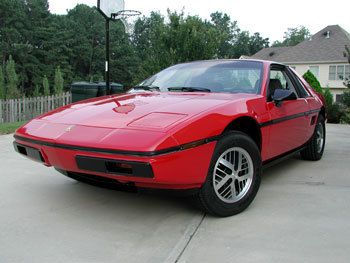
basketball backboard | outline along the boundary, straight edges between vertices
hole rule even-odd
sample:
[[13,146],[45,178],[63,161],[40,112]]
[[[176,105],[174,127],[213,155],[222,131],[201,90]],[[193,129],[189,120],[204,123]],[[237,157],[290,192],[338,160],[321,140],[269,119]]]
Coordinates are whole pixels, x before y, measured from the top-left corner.
[[98,0],[97,3],[97,7],[100,12],[107,18],[109,19],[112,18],[112,14],[114,14],[125,9],[125,4],[124,0]]

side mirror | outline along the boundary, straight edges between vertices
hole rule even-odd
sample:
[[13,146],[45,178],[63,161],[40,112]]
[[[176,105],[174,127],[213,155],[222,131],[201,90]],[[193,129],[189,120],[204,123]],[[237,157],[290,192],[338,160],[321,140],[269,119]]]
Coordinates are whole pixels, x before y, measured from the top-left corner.
[[272,94],[272,99],[278,108],[281,105],[282,101],[289,100],[296,100],[297,98],[296,94],[292,91],[283,89],[276,89],[274,92],[273,96]]

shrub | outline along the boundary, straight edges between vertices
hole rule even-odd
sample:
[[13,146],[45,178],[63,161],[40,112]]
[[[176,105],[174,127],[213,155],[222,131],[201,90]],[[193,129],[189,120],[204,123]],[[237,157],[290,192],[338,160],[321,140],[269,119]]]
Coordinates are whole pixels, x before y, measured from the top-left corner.
[[327,110],[327,117],[328,123],[340,123],[342,118],[344,118],[345,114],[345,112],[342,106],[338,103],[334,103],[328,107]]
[[5,67],[6,77],[7,86],[6,89],[6,98],[16,98],[20,97],[20,93],[17,88],[18,82],[19,84],[19,79],[17,74],[16,72],[16,68],[15,61],[13,60],[11,55],[10,55]]
[[317,79],[314,75],[309,69],[303,76],[303,77],[316,92],[323,94],[323,91],[319,81]]
[[340,120],[341,124],[342,123],[350,124],[350,112],[348,109],[343,115]]
[[34,91],[33,89],[32,97],[37,97],[41,96],[40,90],[40,86],[38,85],[36,85]]
[[3,71],[3,69],[0,63],[0,99],[5,99],[5,81]]
[[323,95],[325,99],[326,103],[326,108],[330,107],[333,103],[333,96],[329,89],[329,88],[325,89],[324,90]]
[[54,93],[57,94],[62,94],[63,92],[64,81],[62,75],[61,71],[59,66],[58,66],[55,71],[54,86]]
[[342,103],[348,107],[350,107],[350,90],[346,91],[343,93],[342,99]]
[[49,96],[50,94],[50,89],[49,82],[46,76],[46,74],[43,79],[43,95],[45,96]]

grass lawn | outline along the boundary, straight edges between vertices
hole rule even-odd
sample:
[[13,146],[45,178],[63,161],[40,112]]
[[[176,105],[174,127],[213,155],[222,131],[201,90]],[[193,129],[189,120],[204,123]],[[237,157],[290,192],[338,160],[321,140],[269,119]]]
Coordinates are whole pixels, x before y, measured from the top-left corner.
[[18,128],[24,124],[26,122],[17,122],[13,123],[0,123],[0,135],[8,134],[12,133]]

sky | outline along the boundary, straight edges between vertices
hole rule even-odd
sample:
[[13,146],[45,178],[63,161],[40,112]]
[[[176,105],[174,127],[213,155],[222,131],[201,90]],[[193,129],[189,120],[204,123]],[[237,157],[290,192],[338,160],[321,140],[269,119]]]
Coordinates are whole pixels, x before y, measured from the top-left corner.
[[[141,11],[143,15],[147,15],[152,11],[159,11],[165,15],[167,9],[180,11],[184,8],[185,14],[197,15],[208,20],[212,12],[219,11],[227,13],[232,19],[237,21],[238,25],[241,30],[247,30],[251,33],[258,32],[264,37],[268,37],[271,43],[275,40],[283,41],[283,36],[287,28],[296,27],[302,25],[308,28],[312,34],[316,33],[328,25],[338,24],[350,33],[350,0],[334,0],[330,1],[314,0],[295,0],[291,1],[279,0],[214,0],[146,0],[125,0],[125,9],[131,9]],[[58,14],[66,14],[68,10],[74,8],[76,4],[80,3],[92,6],[96,6],[97,0],[49,0],[50,12]]]

